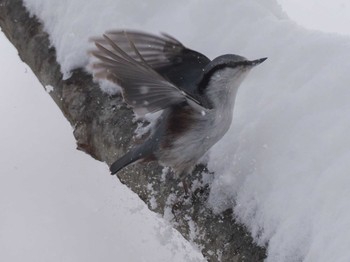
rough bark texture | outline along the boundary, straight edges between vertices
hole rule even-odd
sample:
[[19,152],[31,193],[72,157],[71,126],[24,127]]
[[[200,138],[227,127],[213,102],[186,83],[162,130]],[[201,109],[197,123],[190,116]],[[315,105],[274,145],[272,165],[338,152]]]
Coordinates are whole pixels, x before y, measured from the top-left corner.
[[[115,159],[123,154],[133,142],[132,134],[136,126],[132,121],[133,116],[132,111],[125,106],[120,96],[109,96],[101,91],[97,85],[92,82],[92,77],[80,69],[76,69],[68,80],[63,80],[59,65],[56,61],[55,49],[50,46],[48,36],[40,22],[36,17],[30,17],[23,5],[21,0],[0,0],[0,25],[2,30],[17,49],[21,59],[29,65],[43,86],[51,85],[55,88],[50,94],[67,119],[74,128],[74,133],[77,143],[77,148],[89,154],[96,159],[111,164]],[[184,198],[182,184],[170,175],[161,176],[162,170],[155,162],[147,165],[137,164],[126,169],[118,175],[119,179],[138,195],[155,212],[166,215],[172,222],[175,228],[187,239],[194,242],[202,248],[202,252],[209,261],[262,261],[265,257],[265,249],[255,245],[244,227],[236,223],[232,215],[232,210],[227,210],[220,215],[215,214],[207,207],[206,202],[209,192],[208,186],[202,183],[188,199]],[[191,177],[190,181],[201,181],[201,173],[206,171],[204,166],[199,166]]]

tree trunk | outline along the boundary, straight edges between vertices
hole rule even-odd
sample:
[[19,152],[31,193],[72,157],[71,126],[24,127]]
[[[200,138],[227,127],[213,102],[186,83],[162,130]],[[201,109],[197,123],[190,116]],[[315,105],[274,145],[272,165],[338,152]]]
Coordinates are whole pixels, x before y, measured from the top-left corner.
[[[44,87],[48,85],[54,87],[50,95],[73,127],[78,149],[87,153],[96,159],[110,164],[126,152],[128,148],[133,142],[133,131],[137,125],[133,121],[133,112],[125,106],[120,96],[110,96],[102,92],[98,86],[92,82],[92,77],[81,69],[76,69],[68,80],[63,80],[59,65],[56,61],[55,49],[50,46],[48,35],[36,17],[30,17],[21,0],[0,0],[0,26],[7,37],[17,49],[22,60],[29,65]],[[153,162],[147,165],[141,164],[135,164],[118,173],[119,180],[125,184],[143,200],[151,210],[166,216],[177,230],[187,239],[197,244],[208,261],[262,261],[265,257],[266,250],[255,245],[251,237],[244,227],[236,223],[231,210],[227,210],[220,214],[215,214],[207,207],[206,203],[210,188],[208,184],[211,176],[203,165],[198,166],[188,181],[201,182],[190,198],[184,198],[182,184],[168,172],[162,176],[162,168]],[[206,184],[202,179],[203,173],[206,178]]]

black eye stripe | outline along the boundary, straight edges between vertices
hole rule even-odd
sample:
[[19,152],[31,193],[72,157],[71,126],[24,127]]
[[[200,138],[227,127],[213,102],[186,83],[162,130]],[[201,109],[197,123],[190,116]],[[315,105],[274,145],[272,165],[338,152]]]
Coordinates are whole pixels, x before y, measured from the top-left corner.
[[242,66],[246,66],[251,65],[251,62],[249,61],[240,61],[236,62],[222,64],[219,64],[215,66],[206,72],[205,73],[200,81],[198,85],[198,89],[200,93],[204,93],[202,92],[206,89],[211,78],[216,71],[229,67],[230,68],[236,68]]

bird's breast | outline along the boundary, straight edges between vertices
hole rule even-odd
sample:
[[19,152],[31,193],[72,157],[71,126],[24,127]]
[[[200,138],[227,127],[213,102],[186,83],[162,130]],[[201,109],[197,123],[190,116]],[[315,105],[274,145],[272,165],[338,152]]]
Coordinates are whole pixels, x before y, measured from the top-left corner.
[[193,148],[201,151],[202,147],[205,152],[206,151],[221,138],[226,133],[230,126],[232,118],[232,112],[228,112],[227,110],[220,110],[220,108],[210,110],[204,114],[201,113],[188,106],[175,108],[169,113],[167,121],[167,128],[165,142],[163,146],[168,148],[172,147]]
[[206,114],[202,114],[188,106],[189,107],[183,106],[185,107],[174,108],[165,112],[166,116],[165,123],[165,132],[164,132],[156,155],[158,160],[165,165],[170,166],[179,172],[187,171],[189,172],[202,156],[225,134],[229,127],[231,122],[225,115],[215,109],[209,110]]

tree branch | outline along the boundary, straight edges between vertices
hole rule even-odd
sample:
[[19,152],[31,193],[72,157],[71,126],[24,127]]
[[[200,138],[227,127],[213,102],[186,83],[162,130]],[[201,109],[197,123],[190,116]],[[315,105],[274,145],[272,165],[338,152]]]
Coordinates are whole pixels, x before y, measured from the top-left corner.
[[[127,151],[128,147],[133,141],[133,131],[137,125],[132,121],[133,117],[132,111],[126,107],[120,96],[110,96],[102,92],[98,86],[92,82],[92,77],[81,69],[76,69],[68,80],[63,80],[59,65],[56,61],[55,49],[50,46],[49,37],[36,17],[31,17],[24,7],[21,0],[0,0],[0,26],[7,37],[17,49],[22,60],[29,65],[43,86],[49,85],[54,87],[50,95],[73,127],[78,149],[87,153],[96,159],[110,164],[116,159]],[[244,227],[236,223],[231,210],[227,210],[221,214],[214,214],[206,204],[209,193],[209,186],[204,183],[201,178],[204,171],[206,178],[210,176],[204,166],[198,166],[190,178],[191,182],[197,181],[201,186],[197,188],[189,199],[184,199],[182,185],[171,174],[161,178],[162,168],[155,163],[145,165],[137,164],[127,168],[118,174],[119,179],[138,195],[153,211],[167,216],[175,227],[184,237],[200,246],[205,257],[210,261],[262,261],[265,257],[265,249],[255,245]]]

